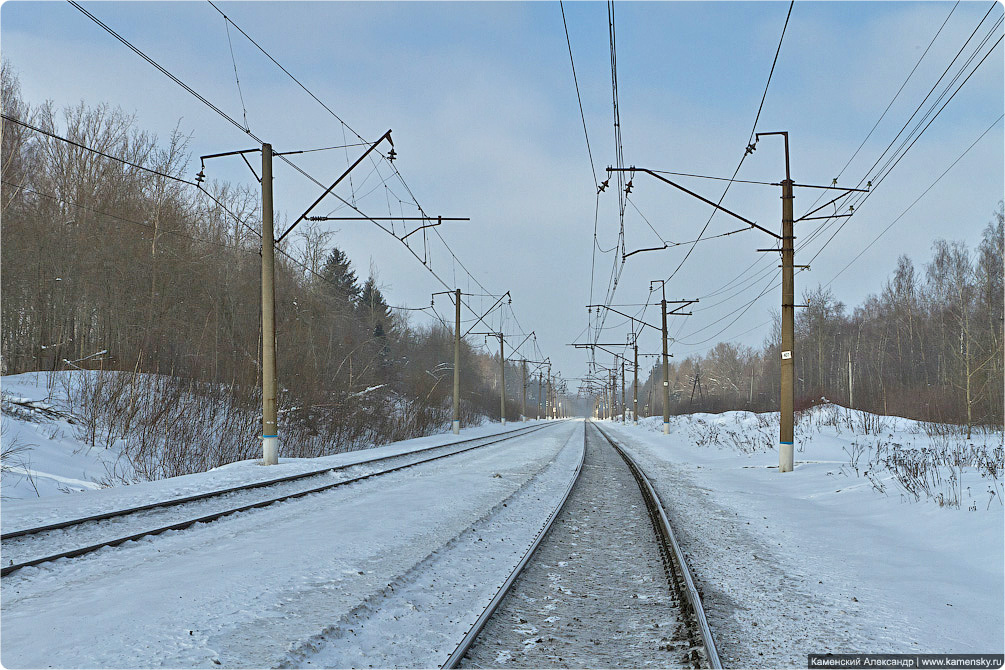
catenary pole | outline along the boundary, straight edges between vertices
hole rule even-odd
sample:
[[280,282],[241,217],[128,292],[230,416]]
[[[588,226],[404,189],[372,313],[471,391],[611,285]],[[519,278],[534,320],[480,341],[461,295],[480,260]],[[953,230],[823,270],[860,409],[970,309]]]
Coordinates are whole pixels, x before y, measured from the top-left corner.
[[543,377],[543,371],[539,370],[538,377],[537,404],[538,406],[537,419],[540,420],[542,415],[543,403],[542,389]]
[[663,434],[669,434],[669,367],[667,313],[667,303],[665,298],[661,299],[662,313],[662,347],[663,375]]
[[625,360],[621,358],[621,426],[625,425],[628,421],[628,406],[625,402]]
[[455,322],[454,355],[453,396],[452,428],[453,434],[459,434],[460,430],[460,411],[459,407],[460,387],[460,351],[461,329],[461,288],[455,289]]
[[527,361],[523,359],[522,364],[523,379],[522,390],[522,408],[521,417],[523,422],[528,421],[527,412],[527,388],[528,384],[527,373]]
[[634,372],[633,385],[633,425],[638,425],[638,347],[637,340],[633,346],[634,352],[634,364],[633,368]]
[[786,178],[782,183],[782,320],[781,345],[781,382],[779,472],[792,472],[794,464],[794,315],[794,269],[793,202],[793,182],[790,175],[788,137],[788,133],[784,133],[785,147]]
[[262,148],[262,329],[263,345],[262,350],[263,454],[263,465],[273,465],[278,463],[277,391],[276,341],[275,330],[275,277],[272,160],[272,144],[263,143]]
[[505,366],[504,343],[504,336],[502,332],[499,333],[500,347],[500,378],[501,382],[500,399],[501,425],[506,425],[505,400],[506,389],[505,378]]

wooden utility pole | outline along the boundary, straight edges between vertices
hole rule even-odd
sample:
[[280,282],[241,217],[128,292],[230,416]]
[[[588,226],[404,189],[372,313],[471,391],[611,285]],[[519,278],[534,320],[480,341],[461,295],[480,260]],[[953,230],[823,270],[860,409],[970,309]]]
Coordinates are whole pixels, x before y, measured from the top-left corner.
[[460,352],[461,330],[461,291],[459,288],[455,290],[455,326],[454,349],[453,399],[452,428],[453,434],[459,434],[460,430],[460,412],[459,408],[460,382]]
[[275,277],[273,205],[272,144],[263,143],[262,148],[262,329],[263,345],[262,349],[263,457],[263,465],[273,465],[278,463],[277,393],[276,338],[275,333]]

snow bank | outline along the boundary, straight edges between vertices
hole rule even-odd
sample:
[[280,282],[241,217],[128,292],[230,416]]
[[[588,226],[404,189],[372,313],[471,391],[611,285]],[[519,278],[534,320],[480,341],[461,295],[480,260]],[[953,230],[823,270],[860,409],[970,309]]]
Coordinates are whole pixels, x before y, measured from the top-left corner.
[[[804,413],[796,429],[795,470],[784,475],[777,472],[778,415],[736,412],[671,417],[671,435],[662,435],[662,417],[642,419],[637,427],[604,422],[652,476],[697,573],[725,663],[745,667],[806,667],[806,654],[831,652],[962,653],[1001,653],[1005,646],[1005,508],[1002,504],[1002,433],[975,433],[968,442],[953,428],[847,410],[830,404]],[[923,472],[912,480],[905,468]],[[917,483],[927,476],[928,489]]]

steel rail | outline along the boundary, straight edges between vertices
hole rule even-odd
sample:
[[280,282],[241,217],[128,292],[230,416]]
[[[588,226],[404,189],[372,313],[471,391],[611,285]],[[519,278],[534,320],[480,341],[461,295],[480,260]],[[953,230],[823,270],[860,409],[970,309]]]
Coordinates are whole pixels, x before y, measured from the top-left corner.
[[647,477],[632,457],[594,422],[589,421],[619,454],[626,463],[637,481],[653,520],[672,550],[672,556],[678,568],[678,573],[684,583],[683,595],[689,605],[699,632],[708,664],[715,670],[721,670],[722,666],[701,600],[700,596],[682,550],[676,538],[658,494]]
[[0,533],[0,541],[74,526],[90,522],[99,521],[158,508],[165,508],[252,489],[266,487],[313,477],[361,465],[366,465],[385,460],[417,454],[436,449],[440,449],[498,436],[507,435],[521,431],[527,431],[538,426],[520,428],[418,449],[393,455],[376,457],[344,465],[333,466],[317,470],[241,485],[143,505],[96,514],[90,516],[58,522],[36,527]]
[[[64,558],[73,558],[93,552],[102,548],[116,546],[131,541],[173,530],[180,530],[188,528],[198,523],[207,523],[234,514],[313,494],[430,462],[533,433],[565,421],[541,425],[471,439],[439,446],[448,446],[505,435],[505,437],[444,454],[438,455],[376,472],[252,503],[164,526],[74,549],[6,566],[0,567],[0,576],[4,576],[21,569]],[[340,468],[330,468],[313,473],[314,475],[321,474]],[[398,455],[407,455],[429,450],[429,448]],[[388,459],[393,457],[385,457],[365,462]],[[256,488],[254,484],[245,488]],[[519,435],[511,434],[522,430]],[[222,495],[219,491],[214,495]]]
[[586,438],[584,425],[584,444],[580,459],[570,482],[559,503],[544,523],[532,542],[527,551],[501,586],[495,595],[455,649],[448,658],[440,667],[445,669],[456,668],[486,624],[504,599],[519,576],[552,526],[555,520],[565,505],[575,484],[578,480],[585,460],[586,448]]

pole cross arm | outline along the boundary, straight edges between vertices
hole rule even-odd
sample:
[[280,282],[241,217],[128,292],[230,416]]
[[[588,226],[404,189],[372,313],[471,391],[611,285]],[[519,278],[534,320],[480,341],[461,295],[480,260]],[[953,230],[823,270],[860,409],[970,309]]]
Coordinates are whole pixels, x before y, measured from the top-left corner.
[[327,188],[323,194],[315,200],[276,241],[276,244],[280,242],[315,208],[337,185],[385,139],[393,146],[393,142],[391,139],[391,131],[390,129],[380,137],[377,141],[370,145],[363,154],[336,179],[331,186]]
[[733,212],[710,200],[678,184],[647,168],[637,168],[633,166],[629,168],[618,168],[608,167],[607,172],[642,172],[650,175],[696,198],[718,210],[723,212],[753,227],[777,238],[781,240],[781,236],[767,229],[744,217]]

